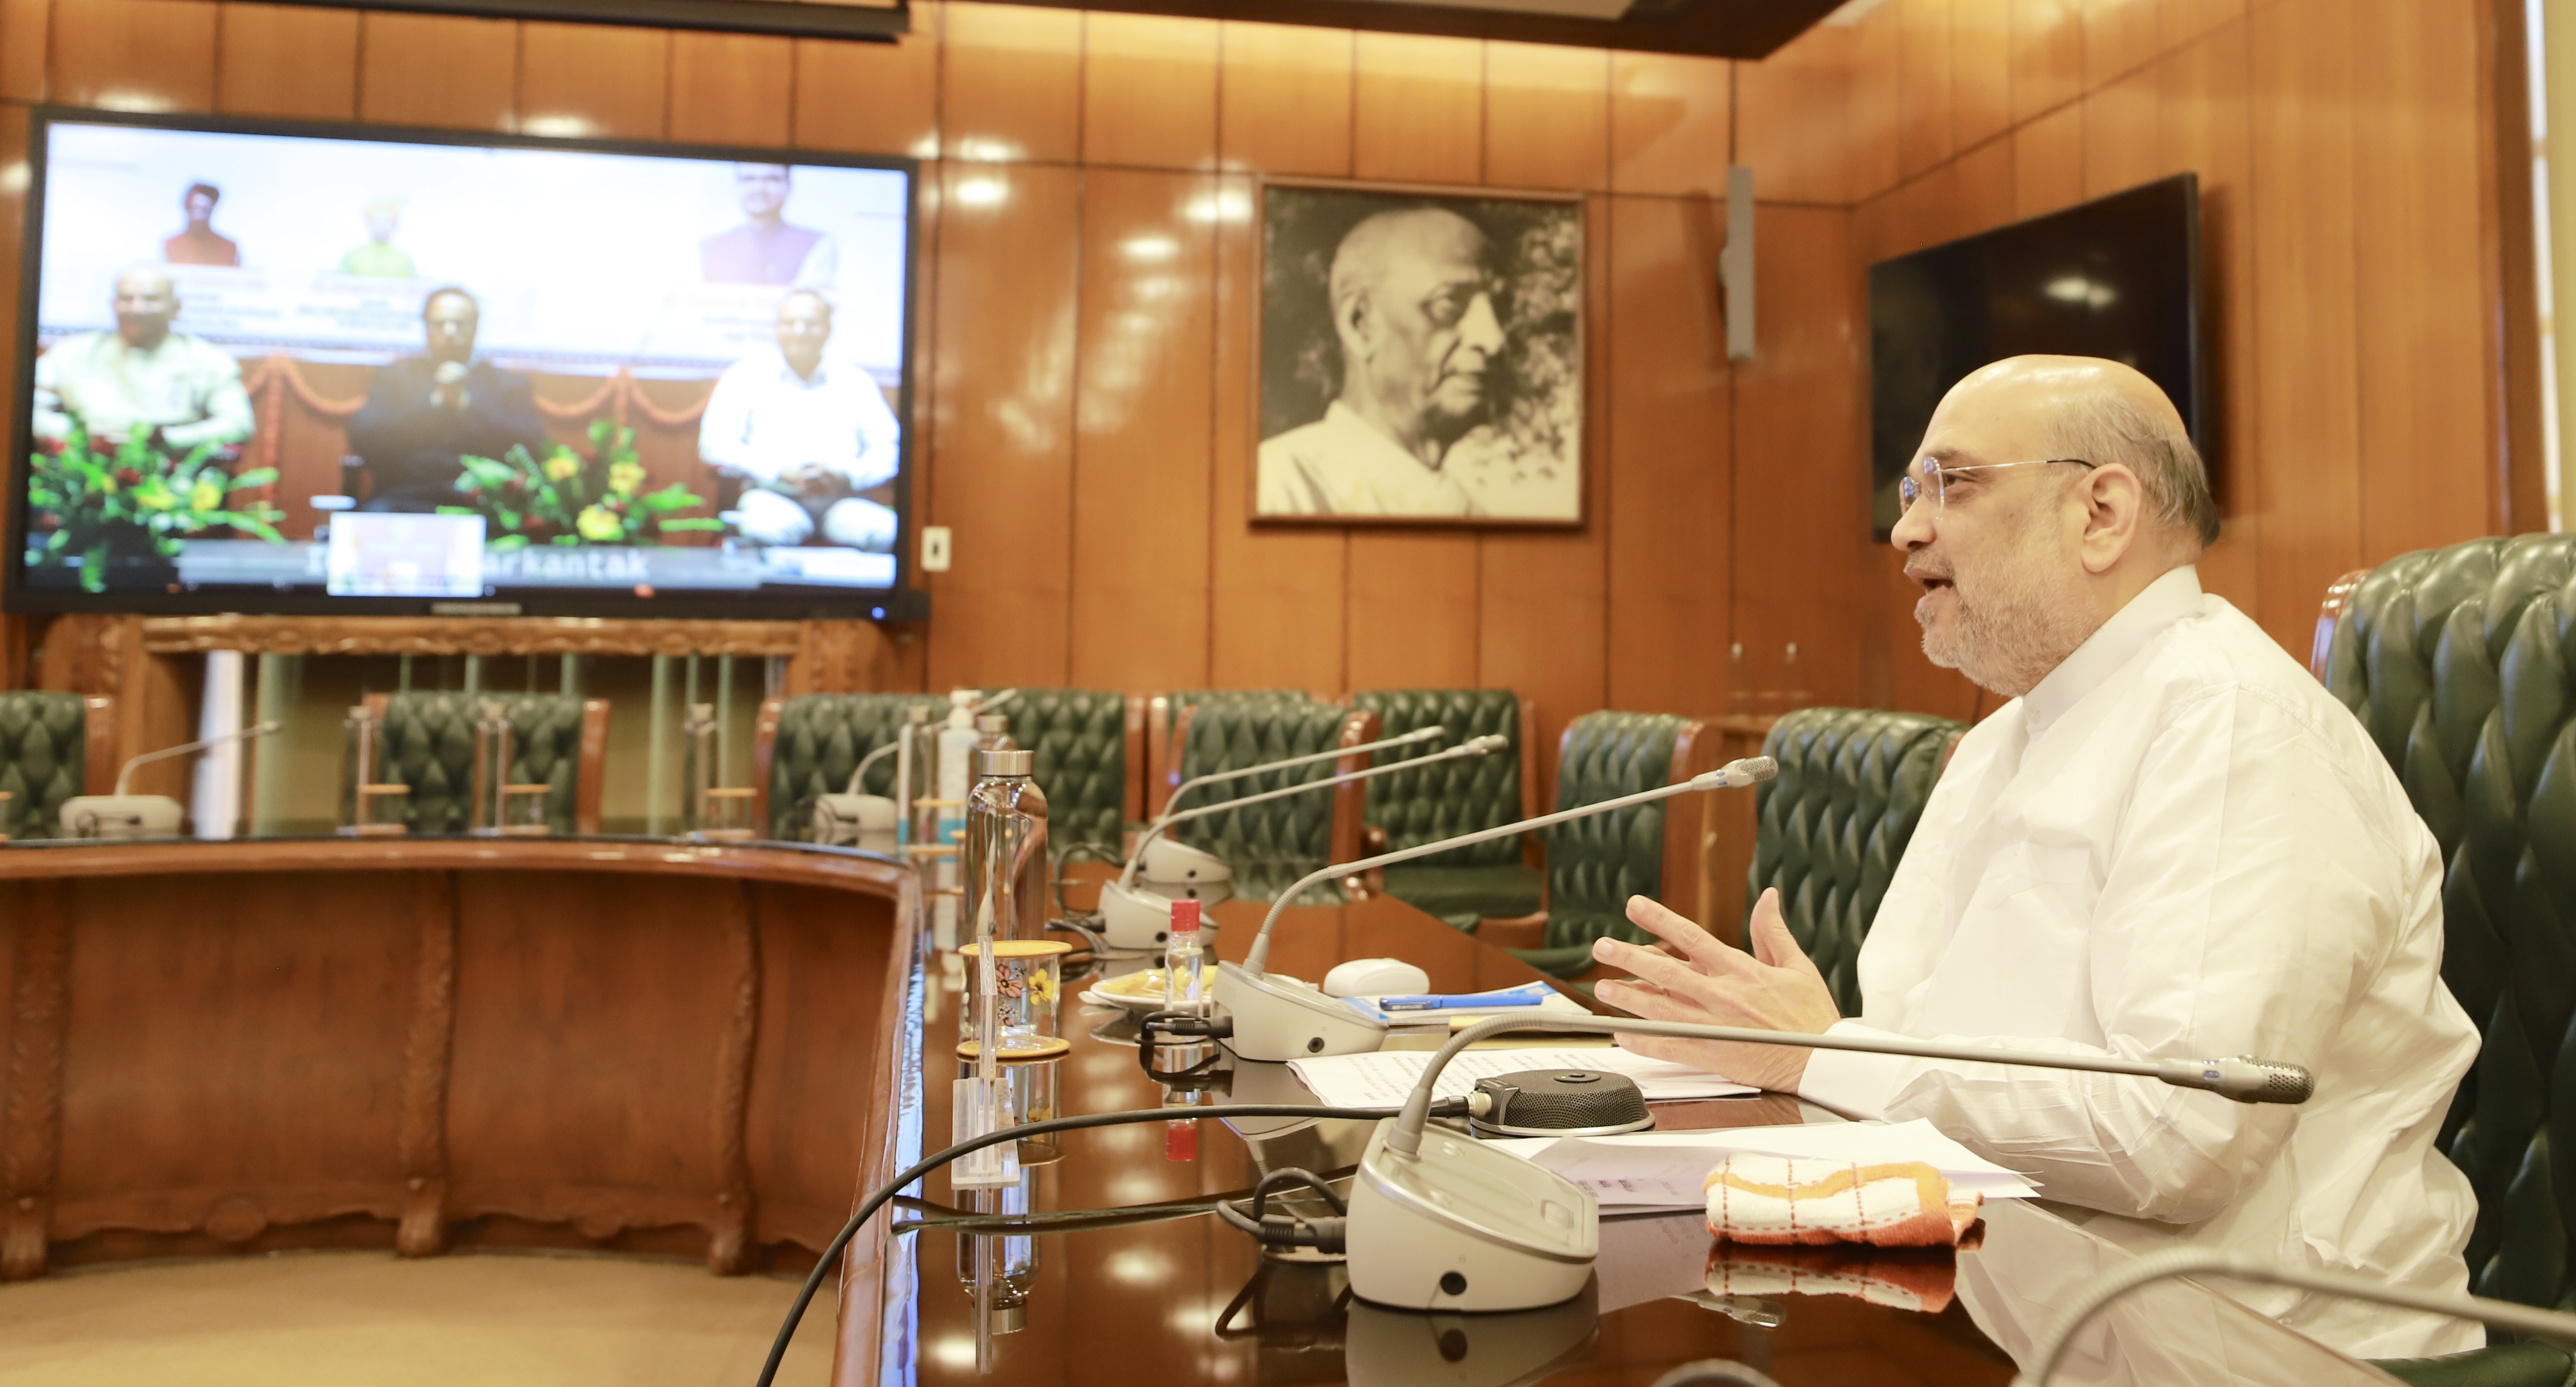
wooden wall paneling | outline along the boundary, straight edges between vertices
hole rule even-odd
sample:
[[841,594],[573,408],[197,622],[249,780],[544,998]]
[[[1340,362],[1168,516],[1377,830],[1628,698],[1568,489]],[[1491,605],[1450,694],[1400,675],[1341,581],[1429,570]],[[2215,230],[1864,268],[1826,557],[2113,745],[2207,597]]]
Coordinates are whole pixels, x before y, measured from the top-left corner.
[[1887,255],[1901,255],[1959,238],[1977,229],[1968,221],[1958,191],[1958,164],[1947,160],[1921,176],[1904,183],[1885,196],[1889,210]]
[[673,34],[660,30],[527,21],[520,25],[519,105],[521,129],[528,133],[582,137],[655,139],[666,136]]
[[2010,65],[2012,121],[2017,125],[2072,101],[2083,92],[2084,35],[2080,0],[2010,0]]
[[2491,326],[2502,316],[2492,280],[2493,212],[2479,180],[2484,150],[2478,61],[2480,6],[2423,6],[2400,0],[2367,0],[2351,17],[2354,92],[2370,94],[2352,107],[2361,466],[2361,563],[2376,563],[2403,552],[2495,533],[2503,526],[2501,450],[2493,382],[2503,366]]
[[2201,200],[2205,370],[2204,442],[2222,515],[2222,537],[2198,563],[2202,585],[2250,613],[2258,611],[2260,522],[2248,477],[2254,452],[2256,295],[2252,259],[2247,27],[2238,22],[2181,47],[2160,62],[2160,176],[2192,170],[2198,174]]
[[1970,233],[2005,225],[2015,220],[2016,190],[2014,170],[2015,143],[2011,139],[1999,137],[1962,154],[1955,162],[1952,187],[1957,201],[1958,225]]
[[361,16],[358,98],[360,119],[376,123],[475,129],[515,129],[521,60],[516,23],[495,20],[373,12]]
[[1950,55],[1952,90],[1952,147],[1964,152],[2006,132],[2012,122],[2012,0],[1951,0]]
[[1859,697],[1859,603],[1866,596],[1858,580],[1868,539],[1866,507],[1865,297],[1849,243],[1852,214],[1844,209],[1764,206],[1758,210],[1756,289],[1763,311],[1757,355],[1734,366],[1732,642],[1743,646],[1743,657],[1731,663],[1730,700],[1736,709],[1770,712],[1804,704],[1849,705]]
[[1478,182],[1483,170],[1483,45],[1476,41],[1403,34],[1360,32],[1355,37],[1355,176],[1364,179],[1465,185]]
[[2151,181],[2159,173],[2159,73],[2152,67],[2137,69],[2092,91],[2084,100],[2084,197],[2089,201]]
[[1897,145],[1899,177],[1912,178],[1953,155],[1952,0],[1891,0],[1889,7],[1897,12]]
[[2338,575],[2362,565],[2359,483],[2360,421],[2355,217],[2359,216],[2353,131],[2355,44],[2362,41],[2343,6],[2321,0],[2280,0],[2249,15],[2253,257],[2256,328],[2253,380],[2257,438],[2248,472],[2261,530],[2258,621],[2288,649],[2302,649],[2325,587]]
[[1079,11],[959,2],[945,6],[941,44],[940,121],[945,157],[967,159],[1072,161],[1080,152],[1082,15]]
[[1486,183],[1498,186],[1594,190],[1607,186],[1610,55],[1594,50],[1511,43],[1491,43],[1486,46]]
[[454,1058],[447,1117],[450,1216],[460,1220],[499,1214],[571,1226],[586,1237],[606,1241],[629,1229],[714,1224],[725,1186],[718,1115],[725,1103],[718,1039],[735,1030],[740,962],[728,932],[746,907],[740,882],[527,872],[459,874]]
[[1347,31],[1296,26],[1225,21],[1220,29],[1219,137],[1223,165],[1279,175],[1346,176],[1351,172],[1355,36]]
[[2084,78],[2087,89],[2102,86],[2151,62],[2161,52],[2159,14],[2165,0],[2083,0]]
[[216,30],[219,8],[196,0],[83,0],[54,6],[49,36],[53,99],[64,105],[143,111],[208,111],[214,104]]
[[935,612],[928,656],[929,686],[1060,685],[1067,680],[1073,391],[1075,384],[1077,246],[1065,229],[1078,226],[1079,174],[1067,168],[949,163],[942,167],[936,341],[926,376],[934,412],[928,471],[937,480],[926,521],[954,529],[954,568],[928,577]]
[[1767,202],[1849,203],[1860,39],[1853,25],[1819,24],[1760,62],[1735,64],[1734,162],[1754,168],[1756,196]]
[[[2177,49],[2242,18],[2246,12],[2248,0],[2160,0],[2160,40],[2167,52]],[[2256,0],[2266,4],[2270,0]]]
[[1072,508],[1071,682],[1138,693],[1205,685],[1208,676],[1209,576],[1215,255],[1213,226],[1204,211],[1215,204],[1216,180],[1206,175],[1098,169],[1086,172],[1081,214]]
[[759,938],[759,1025],[750,1078],[743,1151],[760,1199],[753,1209],[755,1242],[820,1247],[847,1216],[857,1175],[867,1163],[866,1135],[873,1115],[889,1106],[893,1075],[886,1076],[887,1093],[872,1092],[867,1067],[843,1063],[838,1057],[884,1053],[895,1018],[885,1015],[884,988],[847,986],[883,971],[895,930],[891,906],[881,899],[793,884],[754,883],[748,889]]
[[224,1242],[245,1242],[267,1227],[356,1213],[395,1218],[402,1186],[399,1127],[415,995],[416,926],[406,912],[384,910],[380,874],[314,872],[276,892],[209,891],[206,879],[164,875],[88,878],[67,886],[77,933],[68,950],[60,1158],[52,1236],[60,1242],[107,1228],[179,1232],[202,1228]]
[[217,68],[216,108],[227,114],[347,121],[356,114],[357,58],[359,16],[355,11],[325,10],[296,6],[229,2],[222,5]]
[[0,0],[0,100],[36,104],[46,100],[51,0]]
[[[120,729],[119,753],[121,760],[195,739],[204,660],[196,655],[153,655],[140,653],[139,624],[126,664],[130,680],[114,692]],[[137,769],[130,784],[132,793],[166,795],[186,802],[191,798],[192,772],[190,758],[178,757],[148,764]]]
[[1733,149],[1733,64],[1714,59],[1622,52],[1610,55],[1611,188],[1623,193],[1724,194],[1726,169]]
[[2029,218],[2072,205],[2085,200],[2085,103],[2078,102],[2059,107],[2042,117],[2019,126],[2014,131],[2015,218]]
[[668,135],[671,139],[712,144],[779,146],[791,142],[794,47],[789,39],[752,35],[679,32],[670,35]]
[[1852,84],[1852,144],[1846,194],[1853,201],[1866,200],[1899,182],[1898,130],[1899,118],[1899,34],[1902,11],[1898,4],[1882,4],[1854,24],[1855,74]]
[[938,93],[943,7],[934,0],[916,0],[911,9],[913,32],[892,43],[816,40],[795,40],[794,143],[801,148],[935,158],[941,153],[938,131]]
[[1602,394],[1612,416],[1608,505],[1608,705],[1625,710],[1700,714],[1725,707],[1731,552],[1723,538],[1732,534],[1729,370],[1714,287],[1724,236],[1724,205],[1717,200],[1613,197],[1608,242],[1611,368]]
[[1095,12],[1084,15],[1082,157],[1087,164],[1190,169],[1212,168],[1216,162],[1219,26],[1215,20]]
[[[1537,721],[1521,733],[1535,748],[1554,749],[1568,720],[1606,705],[1607,693],[1605,636],[1607,620],[1606,525],[1601,519],[1608,487],[1610,422],[1602,409],[1587,410],[1583,434],[1587,525],[1575,532],[1488,532],[1480,543],[1478,685],[1510,688],[1536,703]],[[1609,338],[1608,202],[1597,197],[1587,203],[1586,319],[1593,327],[1586,344],[1585,371],[1595,400],[1612,365]],[[1535,756],[1539,803],[1554,805],[1555,756]]]
[[1219,208],[1238,209],[1215,221],[1217,271],[1210,569],[1213,618],[1209,635],[1209,679],[1215,687],[1352,687],[1345,666],[1345,590],[1349,541],[1344,531],[1303,527],[1256,527],[1248,523],[1252,460],[1259,422],[1254,372],[1258,226],[1251,220],[1252,180],[1232,175],[1219,183]]

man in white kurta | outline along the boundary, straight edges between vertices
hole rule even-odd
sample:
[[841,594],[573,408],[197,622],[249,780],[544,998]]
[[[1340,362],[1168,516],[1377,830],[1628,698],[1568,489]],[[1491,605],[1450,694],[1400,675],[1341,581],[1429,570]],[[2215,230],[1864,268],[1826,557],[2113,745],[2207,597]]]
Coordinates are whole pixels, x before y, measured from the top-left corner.
[[775,323],[776,346],[756,350],[728,367],[717,380],[701,422],[700,451],[705,463],[748,482],[735,508],[742,536],[761,545],[799,545],[820,531],[827,542],[874,552],[889,552],[899,523],[884,491],[901,469],[901,429],[876,380],[856,364],[826,359],[833,309],[820,295],[799,290],[782,300]]
[[[1920,586],[1926,653],[2013,698],[1964,737],[1940,779],[1859,954],[1862,1015],[1841,1019],[1767,893],[1755,910],[1751,959],[1647,901],[1629,912],[1683,957],[1606,942],[1598,954],[1646,981],[1602,984],[1602,998],[1646,1016],[2133,1058],[2255,1056],[2307,1066],[2316,1092],[2304,1106],[2247,1105],[2144,1078],[1830,1051],[1642,1041],[1632,1048],[1708,1065],[1861,1118],[1923,1119],[2003,1165],[2036,1175],[2044,1197],[2104,1212],[2087,1227],[2140,1253],[2184,1246],[2429,1290],[2463,1292],[2474,1196],[2433,1142],[2478,1036],[2441,981],[2441,867],[2435,843],[2361,725],[2249,618],[2200,588],[2191,560],[2216,525],[2200,463],[2163,395],[2128,368],[2080,359],[2023,357],[1970,376],[1937,413],[1923,452],[1937,470],[1894,533]],[[2356,1356],[2382,1358],[2458,1351],[2484,1343],[2478,1325],[2348,1300],[2221,1283],[2255,1309]]]
[[116,282],[113,303],[118,325],[115,331],[86,333],[64,339],[35,361],[32,430],[38,439],[63,440],[77,424],[91,435],[95,447],[114,448],[129,432],[157,429],[165,446],[182,454],[205,443],[223,445],[241,442],[254,432],[253,409],[242,384],[238,362],[227,352],[171,326],[181,306],[168,273],[149,265],[128,271]]

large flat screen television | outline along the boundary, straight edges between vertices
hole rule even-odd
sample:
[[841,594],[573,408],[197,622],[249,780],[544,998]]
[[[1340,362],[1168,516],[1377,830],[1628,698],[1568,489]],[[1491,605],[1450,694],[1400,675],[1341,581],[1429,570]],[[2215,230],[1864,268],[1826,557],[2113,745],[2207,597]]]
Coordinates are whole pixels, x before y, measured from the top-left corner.
[[904,159],[45,111],[33,120],[16,380],[8,602],[31,610],[912,618],[926,606],[907,573],[917,166]]
[[1877,263],[1870,268],[1872,521],[1877,536],[1886,538],[1899,516],[1898,484],[1940,400],[1951,386],[1978,367],[2007,356],[2040,353],[2098,356],[2132,365],[2159,385],[2176,405],[2197,447],[2208,457],[2200,318],[2199,208],[2196,174],[2183,174],[2063,210]]

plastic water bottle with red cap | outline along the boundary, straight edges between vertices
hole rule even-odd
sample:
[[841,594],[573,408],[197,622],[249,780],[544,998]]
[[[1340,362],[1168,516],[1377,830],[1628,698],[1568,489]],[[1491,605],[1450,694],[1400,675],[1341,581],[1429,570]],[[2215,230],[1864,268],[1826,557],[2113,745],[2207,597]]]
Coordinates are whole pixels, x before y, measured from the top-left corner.
[[1201,919],[1201,901],[1185,898],[1172,901],[1166,941],[1165,1010],[1204,1016],[1208,1011],[1208,996]]

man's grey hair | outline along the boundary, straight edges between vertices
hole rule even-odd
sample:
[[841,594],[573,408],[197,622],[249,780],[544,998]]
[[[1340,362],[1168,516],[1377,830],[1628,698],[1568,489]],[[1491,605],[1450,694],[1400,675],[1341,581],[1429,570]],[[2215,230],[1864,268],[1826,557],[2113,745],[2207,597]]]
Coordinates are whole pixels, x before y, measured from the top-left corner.
[[2124,464],[2139,478],[2156,521],[2167,528],[2194,533],[2203,548],[2215,543],[2220,533],[2220,517],[2203,460],[2176,419],[2161,412],[2148,410],[2112,390],[2084,391],[2066,402],[2049,428],[2050,457],[2081,459],[2098,465]]

